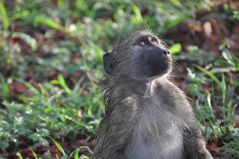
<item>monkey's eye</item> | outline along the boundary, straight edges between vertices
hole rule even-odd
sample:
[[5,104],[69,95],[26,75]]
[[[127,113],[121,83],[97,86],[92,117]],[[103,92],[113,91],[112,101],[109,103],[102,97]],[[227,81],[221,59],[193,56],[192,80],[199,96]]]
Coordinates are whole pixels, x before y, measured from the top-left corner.
[[146,45],[147,44],[143,41],[139,41],[139,45],[142,46]]
[[149,39],[147,37],[143,37],[139,39],[138,39],[136,43],[136,45],[142,46],[149,45]]
[[157,45],[158,43],[158,42],[157,38],[150,36],[143,36],[145,37],[141,37],[141,38],[137,40],[136,45],[142,46],[149,45]]

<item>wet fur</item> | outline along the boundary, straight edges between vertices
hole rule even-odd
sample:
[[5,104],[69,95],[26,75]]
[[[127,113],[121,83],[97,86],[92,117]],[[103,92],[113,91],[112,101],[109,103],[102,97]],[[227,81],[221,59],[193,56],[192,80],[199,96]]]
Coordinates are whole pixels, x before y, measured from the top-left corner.
[[[105,88],[106,110],[105,116],[100,125],[97,137],[97,143],[94,152],[93,158],[96,159],[178,159],[213,159],[205,147],[205,143],[197,127],[194,115],[192,109],[183,92],[167,79],[167,74],[171,71],[155,76],[146,78],[141,72],[135,72],[138,68],[133,68],[136,66],[128,66],[138,60],[133,53],[139,50],[132,45],[140,36],[145,35],[156,36],[148,31],[141,31],[133,34],[115,48],[111,54],[114,59],[112,62],[113,67],[109,69],[111,76]],[[166,48],[160,42],[161,47]],[[147,73],[147,70],[142,71]]]

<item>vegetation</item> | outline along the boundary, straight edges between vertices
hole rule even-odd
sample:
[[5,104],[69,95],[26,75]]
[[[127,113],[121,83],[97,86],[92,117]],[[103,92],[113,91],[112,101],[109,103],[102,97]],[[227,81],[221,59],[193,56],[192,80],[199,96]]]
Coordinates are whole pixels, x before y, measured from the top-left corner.
[[0,147],[0,158],[89,158],[95,142],[94,138],[95,132],[104,112],[103,95],[100,86],[105,76],[102,67],[102,56],[105,51],[111,50],[114,44],[131,32],[141,29],[148,28],[159,35],[167,43],[175,61],[175,70],[172,76],[174,83],[184,90],[189,97],[197,115],[198,123],[208,143],[208,148],[215,157],[229,159],[238,158],[239,154],[239,58],[239,7],[238,2],[232,0],[224,1],[197,0],[193,1],[187,0],[151,1],[151,2],[131,0],[126,1],[116,0],[107,0],[101,1],[85,0],[16,0],[8,1],[0,0]]

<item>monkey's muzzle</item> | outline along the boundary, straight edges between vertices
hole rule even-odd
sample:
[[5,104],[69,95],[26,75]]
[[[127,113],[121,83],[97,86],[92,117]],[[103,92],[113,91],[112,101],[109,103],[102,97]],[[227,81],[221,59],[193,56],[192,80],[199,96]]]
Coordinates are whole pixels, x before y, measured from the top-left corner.
[[155,47],[155,48],[148,52],[146,60],[147,65],[150,69],[149,77],[150,76],[155,76],[163,74],[169,71],[171,67],[171,61],[172,63],[171,56],[168,51],[157,47]]

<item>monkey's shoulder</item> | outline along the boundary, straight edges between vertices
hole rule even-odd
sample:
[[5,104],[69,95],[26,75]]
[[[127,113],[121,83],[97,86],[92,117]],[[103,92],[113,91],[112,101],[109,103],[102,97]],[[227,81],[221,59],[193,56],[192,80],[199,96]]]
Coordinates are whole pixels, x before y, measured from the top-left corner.
[[155,98],[157,99],[156,102],[164,104],[168,107],[178,109],[180,109],[191,112],[192,110],[191,106],[184,92],[181,90],[171,82],[169,81],[162,83],[157,83],[155,89]]
[[156,82],[155,86],[157,93],[162,94],[168,95],[168,96],[172,97],[185,98],[185,96],[184,92],[171,82],[167,80],[168,81],[160,82]]

